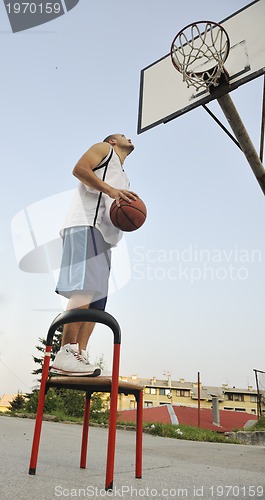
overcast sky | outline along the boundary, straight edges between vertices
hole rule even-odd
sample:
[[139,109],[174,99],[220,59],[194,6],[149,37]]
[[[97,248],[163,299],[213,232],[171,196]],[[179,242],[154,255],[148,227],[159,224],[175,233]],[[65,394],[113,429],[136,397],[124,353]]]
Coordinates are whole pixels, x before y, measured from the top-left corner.
[[[46,337],[50,323],[65,306],[54,292],[57,271],[31,273],[20,269],[22,258],[27,269],[34,268],[36,255],[31,254],[33,237],[37,246],[56,239],[76,180],[71,174],[74,164],[89,147],[111,133],[122,132],[133,140],[136,149],[127,159],[125,165],[132,187],[146,203],[149,214],[145,224],[139,231],[126,235],[114,255],[114,265],[107,311],[117,319],[122,328],[121,375],[164,378],[169,372],[174,380],[196,381],[199,370],[203,385],[255,386],[253,367],[264,371],[264,196],[243,154],[201,107],[170,122],[137,135],[140,71],[168,53],[175,34],[188,23],[205,18],[218,22],[249,3],[248,1],[216,2],[209,0],[177,2],[172,0],[94,1],[80,0],[77,6],[64,15],[46,24],[16,33],[12,32],[3,2],[0,3],[1,97],[2,140],[1,145],[1,228],[0,393],[29,392],[34,384],[32,356],[39,337]],[[255,145],[259,147],[263,79],[259,78],[231,93],[232,97]],[[90,356],[93,362],[103,354],[107,368],[111,368],[112,336],[106,327],[97,327],[91,341]],[[209,106],[225,122],[217,103]]]

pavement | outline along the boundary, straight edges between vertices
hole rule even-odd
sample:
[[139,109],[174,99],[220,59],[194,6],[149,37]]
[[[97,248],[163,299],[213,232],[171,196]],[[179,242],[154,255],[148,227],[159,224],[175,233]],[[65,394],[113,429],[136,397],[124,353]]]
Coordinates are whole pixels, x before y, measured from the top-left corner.
[[220,500],[229,499],[252,500],[265,499],[265,446],[257,446],[187,441],[153,436],[143,433],[143,479],[135,479],[134,474],[135,446],[135,431],[117,430],[116,452],[113,491],[104,491],[108,429],[95,427],[89,428],[89,437],[87,469],[79,469],[82,426],[77,424],[69,424],[43,421],[36,475],[31,477],[28,472],[35,421],[30,419],[0,416],[0,475],[1,479],[0,494],[1,500],[38,500],[42,499],[53,500],[58,499],[88,498],[157,499]]

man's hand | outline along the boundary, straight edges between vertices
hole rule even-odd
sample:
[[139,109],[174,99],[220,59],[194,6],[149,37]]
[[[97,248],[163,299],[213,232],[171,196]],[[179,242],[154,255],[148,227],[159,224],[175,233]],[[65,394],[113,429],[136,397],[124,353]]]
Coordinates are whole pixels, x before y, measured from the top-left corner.
[[118,206],[120,206],[120,200],[123,199],[128,202],[130,203],[130,202],[139,198],[139,196],[134,192],[122,189],[118,189],[114,188],[111,187],[108,191],[108,193],[107,194],[112,198],[116,200],[117,207]]

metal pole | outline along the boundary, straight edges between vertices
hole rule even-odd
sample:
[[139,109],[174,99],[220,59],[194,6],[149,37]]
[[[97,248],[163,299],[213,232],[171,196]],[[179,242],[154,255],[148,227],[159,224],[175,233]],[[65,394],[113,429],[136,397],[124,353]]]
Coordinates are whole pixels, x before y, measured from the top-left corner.
[[220,419],[219,404],[219,400],[218,396],[212,396],[212,406],[213,420],[213,424],[220,426]]
[[229,94],[225,94],[225,95],[218,97],[217,100],[232,129],[251,168],[258,181],[263,192],[265,195],[265,170],[263,165],[259,157],[244,125]]
[[263,93],[262,114],[261,121],[261,127],[260,146],[260,159],[262,163],[263,161],[264,145],[264,141],[265,123],[265,76],[264,74]]
[[200,428],[200,372],[198,372],[198,428]]
[[259,372],[259,370],[254,369],[256,382],[257,392],[257,415],[259,419],[261,416],[261,395],[259,389],[258,377],[257,372]]

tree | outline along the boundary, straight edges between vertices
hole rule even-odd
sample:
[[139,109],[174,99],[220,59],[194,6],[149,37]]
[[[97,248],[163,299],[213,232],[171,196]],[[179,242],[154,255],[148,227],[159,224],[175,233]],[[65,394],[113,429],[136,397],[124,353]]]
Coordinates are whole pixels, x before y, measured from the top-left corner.
[[91,413],[90,411],[91,420],[96,422],[99,423],[105,423],[109,418],[109,404],[110,398],[109,396],[105,398],[102,397],[102,393],[94,393],[91,399]]
[[73,417],[82,417],[84,412],[84,405],[85,395],[84,391],[73,390],[69,389],[61,389],[60,392],[64,405],[64,410],[66,415]]
[[[45,397],[44,413],[49,414],[55,414],[59,411],[65,413],[64,402],[62,397],[60,393],[56,389],[50,388]],[[36,413],[38,404],[39,394],[39,390],[33,390],[32,394],[27,395],[28,398],[25,407],[25,411],[31,413]]]
[[[35,375],[40,375],[42,372],[42,368],[45,350],[46,348],[46,339],[42,338],[39,337],[38,339],[41,345],[37,345],[36,348],[41,354],[41,357],[32,356],[35,363],[41,365],[40,367],[34,370],[33,370],[32,374]],[[53,361],[56,355],[59,350],[61,345],[62,333],[62,329],[60,326],[59,329],[54,333],[53,338],[52,345],[51,360]]]
[[25,407],[25,399],[22,394],[19,390],[16,396],[10,403],[10,412],[15,412],[21,410],[23,410]]

